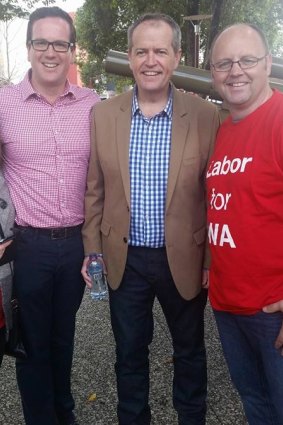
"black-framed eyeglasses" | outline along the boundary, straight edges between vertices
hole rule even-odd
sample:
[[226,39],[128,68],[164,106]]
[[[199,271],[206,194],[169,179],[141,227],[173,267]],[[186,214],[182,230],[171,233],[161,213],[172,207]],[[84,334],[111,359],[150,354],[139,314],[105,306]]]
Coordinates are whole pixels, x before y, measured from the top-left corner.
[[248,69],[254,67],[258,64],[258,62],[265,58],[269,54],[265,54],[265,55],[261,57],[245,56],[240,59],[237,61],[233,61],[229,59],[226,59],[215,63],[211,63],[211,65],[217,73],[218,72],[227,72],[231,70],[234,64],[238,64],[242,70]]
[[72,43],[64,41],[57,40],[52,42],[50,42],[44,39],[37,39],[33,40],[30,40],[30,44],[31,44],[34,50],[44,52],[42,51],[47,51],[50,45],[51,45],[54,51],[62,53],[67,52],[70,48],[74,47],[74,43]]

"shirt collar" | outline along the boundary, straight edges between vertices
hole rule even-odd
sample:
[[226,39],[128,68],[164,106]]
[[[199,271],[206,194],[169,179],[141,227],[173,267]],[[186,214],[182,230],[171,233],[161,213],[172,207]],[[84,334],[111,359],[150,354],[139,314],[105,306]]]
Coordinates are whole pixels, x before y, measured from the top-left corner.
[[[32,69],[29,69],[24,78],[20,84],[23,95],[24,100],[28,100],[30,97],[35,96],[40,96],[40,92],[39,94],[36,90],[35,91],[31,83],[31,77]],[[75,86],[71,85],[70,84],[69,80],[66,81],[65,89],[63,94],[58,97],[62,97],[61,98],[68,96],[76,98],[75,91]]]
[[[169,91],[169,95],[167,103],[163,110],[159,113],[161,114],[163,113],[167,115],[169,119],[172,119],[173,111],[173,91],[171,83],[170,84]],[[137,93],[138,90],[136,85],[135,84],[133,97],[132,104],[132,117],[134,117],[140,110],[138,102],[138,98]]]

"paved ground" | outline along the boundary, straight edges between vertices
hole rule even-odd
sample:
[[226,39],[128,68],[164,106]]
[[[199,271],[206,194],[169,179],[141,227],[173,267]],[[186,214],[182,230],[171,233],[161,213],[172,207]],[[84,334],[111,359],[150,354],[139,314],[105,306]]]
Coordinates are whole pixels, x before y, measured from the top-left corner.
[[[116,394],[114,370],[114,344],[110,326],[108,302],[92,302],[87,291],[78,315],[73,374],[73,392],[76,403],[76,413],[81,425],[117,425],[116,412]],[[246,424],[238,398],[231,386],[220,348],[214,321],[210,308],[206,309],[206,343],[208,355],[208,369],[209,373],[207,425],[242,425]],[[155,317],[155,336],[151,348],[151,393],[152,425],[177,425],[177,420],[172,405],[171,398],[172,364],[170,363],[171,349],[170,337],[168,333],[160,307],[157,302],[154,309]],[[11,359],[5,357],[0,373],[0,425],[24,425],[15,377],[14,365]],[[93,401],[89,401],[89,396],[95,392],[97,398]]]

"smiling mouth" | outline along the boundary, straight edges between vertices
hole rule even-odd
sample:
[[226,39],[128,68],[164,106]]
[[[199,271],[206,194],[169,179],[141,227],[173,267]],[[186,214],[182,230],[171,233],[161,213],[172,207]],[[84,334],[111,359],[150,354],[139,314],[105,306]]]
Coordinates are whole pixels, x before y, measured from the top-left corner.
[[43,63],[44,66],[50,69],[53,69],[57,67],[59,65],[55,63]]
[[146,76],[156,76],[161,74],[161,72],[155,71],[145,71],[142,73]]
[[237,83],[233,82],[235,83],[230,82],[232,83],[226,83],[227,85],[233,87],[237,88],[238,87],[242,87],[248,84],[249,83],[243,82],[239,82]]

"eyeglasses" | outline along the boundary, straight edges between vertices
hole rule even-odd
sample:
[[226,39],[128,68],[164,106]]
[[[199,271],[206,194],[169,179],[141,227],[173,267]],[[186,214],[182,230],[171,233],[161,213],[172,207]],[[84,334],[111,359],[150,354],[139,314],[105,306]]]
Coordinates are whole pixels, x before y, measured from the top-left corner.
[[67,42],[63,41],[59,41],[50,42],[44,39],[37,39],[35,40],[30,40],[30,44],[31,44],[34,50],[44,52],[42,51],[47,51],[50,45],[51,45],[54,51],[62,53],[67,52],[70,48],[74,47],[74,43]]
[[211,65],[217,73],[218,72],[227,72],[231,70],[234,64],[238,64],[239,66],[242,70],[247,69],[254,67],[258,64],[258,62],[265,58],[269,54],[265,54],[265,55],[259,58],[251,56],[245,56],[240,59],[237,61],[233,61],[229,59],[226,59],[215,63],[215,64],[211,63]]

